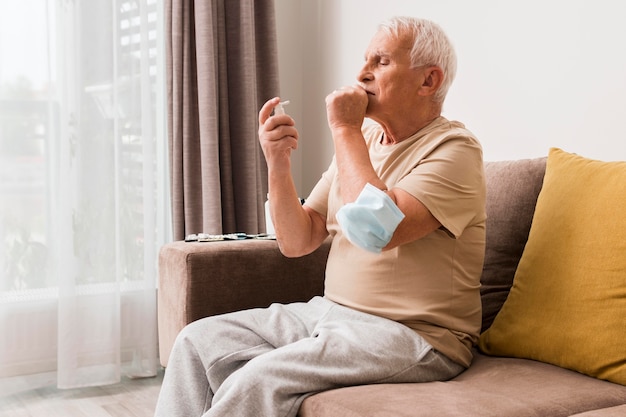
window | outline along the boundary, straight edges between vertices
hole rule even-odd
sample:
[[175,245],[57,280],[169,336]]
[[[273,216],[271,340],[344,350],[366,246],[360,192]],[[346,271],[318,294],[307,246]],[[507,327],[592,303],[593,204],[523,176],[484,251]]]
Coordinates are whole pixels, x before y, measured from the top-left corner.
[[[0,4],[0,330],[16,332],[0,344],[0,376],[24,372],[20,364],[46,363],[41,368],[49,371],[51,358],[36,358],[43,353],[62,356],[66,340],[56,340],[58,329],[75,329],[75,354],[85,358],[84,351],[100,345],[103,339],[126,348],[149,342],[156,351],[156,339],[137,342],[136,328],[155,325],[156,313],[154,299],[158,248],[169,239],[166,155],[161,1],[154,0],[104,0],[95,2],[25,0]],[[93,296],[106,294],[105,308],[93,301]],[[147,305],[150,319],[146,321],[141,305]],[[95,335],[90,327],[111,329]],[[76,322],[61,324],[65,316],[72,317]],[[135,296],[144,291],[147,298]]]

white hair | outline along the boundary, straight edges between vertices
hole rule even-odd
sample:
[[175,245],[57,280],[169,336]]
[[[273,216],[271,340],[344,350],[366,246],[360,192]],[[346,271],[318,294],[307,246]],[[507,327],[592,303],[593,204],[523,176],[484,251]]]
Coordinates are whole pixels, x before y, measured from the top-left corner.
[[443,103],[449,89],[455,77],[457,64],[455,51],[453,46],[442,28],[437,24],[429,20],[418,18],[401,16],[403,17],[394,17],[380,25],[379,29],[384,31],[388,34],[397,37],[403,36],[407,34],[413,38],[413,46],[411,52],[411,62],[413,68],[428,65],[433,65],[442,69],[444,76],[443,82],[433,98],[436,102]]

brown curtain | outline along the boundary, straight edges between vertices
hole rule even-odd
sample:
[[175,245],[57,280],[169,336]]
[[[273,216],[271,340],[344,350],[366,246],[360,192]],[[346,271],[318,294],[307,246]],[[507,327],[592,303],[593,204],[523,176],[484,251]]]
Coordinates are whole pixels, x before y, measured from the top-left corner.
[[203,232],[214,234],[238,232],[259,233],[265,230],[263,204],[267,190],[267,169],[258,140],[258,111],[266,100],[278,94],[278,80],[274,0],[165,0],[166,54],[169,146],[173,232],[174,240],[183,239],[186,234]]

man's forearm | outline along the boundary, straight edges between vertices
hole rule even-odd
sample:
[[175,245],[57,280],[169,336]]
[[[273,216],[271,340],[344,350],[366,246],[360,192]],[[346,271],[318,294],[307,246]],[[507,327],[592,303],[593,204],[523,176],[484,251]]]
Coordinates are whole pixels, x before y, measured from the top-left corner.
[[320,219],[311,218],[317,214],[305,210],[300,202],[292,177],[280,172],[274,172],[270,171],[268,176],[269,184],[269,198],[270,210],[277,239],[281,251],[285,256],[292,257],[302,256],[315,250],[327,235],[325,225],[319,223]]
[[338,172],[338,177],[340,185],[342,198],[344,203],[354,202],[367,183],[368,183],[382,190],[386,190],[386,185],[377,175],[372,166],[367,148],[362,134],[360,130],[352,129],[334,129],[333,135]]

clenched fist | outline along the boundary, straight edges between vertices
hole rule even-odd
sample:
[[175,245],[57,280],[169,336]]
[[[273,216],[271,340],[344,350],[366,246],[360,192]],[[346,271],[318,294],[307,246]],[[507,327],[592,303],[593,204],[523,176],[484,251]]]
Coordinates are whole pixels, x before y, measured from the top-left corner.
[[355,128],[360,130],[365,117],[368,101],[367,92],[361,87],[357,85],[343,87],[326,96],[326,101],[327,115],[329,127],[333,130],[340,128]]

